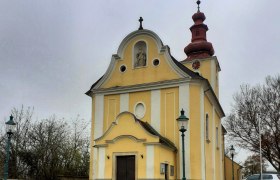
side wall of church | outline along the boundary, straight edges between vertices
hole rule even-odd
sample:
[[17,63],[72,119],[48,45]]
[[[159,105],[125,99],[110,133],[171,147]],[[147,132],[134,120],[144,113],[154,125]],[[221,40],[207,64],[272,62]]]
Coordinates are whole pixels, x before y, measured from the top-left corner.
[[203,95],[204,97],[203,90],[200,84],[191,84],[190,87],[190,114],[189,118],[190,118],[189,122],[190,140],[190,164],[191,172],[190,170],[191,178],[194,179],[202,179],[205,174],[205,170],[203,167],[205,154],[204,156],[204,141],[201,141],[203,137],[203,131],[204,125],[205,124],[201,123],[203,117],[204,109],[203,102],[204,100]]

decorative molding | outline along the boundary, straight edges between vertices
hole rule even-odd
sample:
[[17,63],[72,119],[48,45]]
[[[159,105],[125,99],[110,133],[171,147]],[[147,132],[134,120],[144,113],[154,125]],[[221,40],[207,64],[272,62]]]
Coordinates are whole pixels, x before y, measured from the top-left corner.
[[100,144],[99,145],[95,145],[92,147],[96,148],[103,147],[108,147],[108,144]]
[[137,137],[130,135],[121,135],[119,136],[118,136],[111,140],[107,140],[104,142],[111,144],[113,144],[114,143],[120,139],[127,138],[131,139],[137,142],[146,142],[146,139],[138,139]]
[[124,112],[122,112],[118,114],[114,122],[112,122],[110,126],[104,134],[98,138],[94,140],[95,142],[99,141],[105,137],[112,129],[112,128],[118,124],[119,117],[123,114],[130,114],[134,119],[136,123],[137,121],[138,126],[139,124],[141,128],[151,136],[154,137],[159,137],[155,135],[154,135],[149,132],[143,127],[141,126],[136,117],[133,113],[126,111]]
[[142,144],[147,145],[161,145],[161,143],[157,142],[145,142]]
[[185,77],[186,79],[186,77],[190,78],[190,76],[188,75],[181,69],[176,65],[172,59],[170,52],[170,50],[169,46],[165,45],[166,46],[163,46],[160,52],[163,53],[163,54],[165,57],[167,63],[170,67],[171,69],[175,70],[176,74],[181,77]]
[[141,91],[154,90],[163,88],[167,88],[179,86],[180,84],[188,82],[191,83],[200,83],[203,81],[198,79],[182,78],[178,78],[180,79],[167,80],[154,82],[150,83],[146,83],[134,85],[126,86],[119,86],[108,88],[103,88],[91,90],[93,94],[98,93],[102,93],[105,95],[109,94],[126,93]]
[[[144,102],[143,101],[139,101],[135,103],[134,108],[134,115],[135,115],[137,119],[141,119],[145,116],[146,110],[146,106]],[[143,105],[143,109],[144,108],[142,113],[138,112],[136,112],[140,109],[137,110],[137,106],[142,104]]]

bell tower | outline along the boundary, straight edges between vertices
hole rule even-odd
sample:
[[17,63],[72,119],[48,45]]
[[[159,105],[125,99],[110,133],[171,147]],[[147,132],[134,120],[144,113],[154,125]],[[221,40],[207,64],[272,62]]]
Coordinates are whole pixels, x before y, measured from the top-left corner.
[[214,49],[211,43],[207,41],[207,36],[208,26],[204,22],[206,18],[203,12],[200,11],[200,5],[201,1],[199,0],[197,2],[198,8],[197,12],[192,16],[194,23],[190,28],[192,34],[192,38],[190,43],[184,48],[184,51],[187,56],[186,60],[181,61],[184,65],[195,72],[199,73],[202,76],[208,80],[217,96],[218,98],[218,80],[219,82],[218,72],[221,70],[216,56],[214,56]]

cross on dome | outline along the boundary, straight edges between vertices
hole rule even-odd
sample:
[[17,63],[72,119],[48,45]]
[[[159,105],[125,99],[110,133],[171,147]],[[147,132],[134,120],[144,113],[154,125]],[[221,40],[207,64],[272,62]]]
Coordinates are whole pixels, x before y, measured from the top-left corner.
[[200,5],[201,1],[200,0],[196,0],[198,1],[196,2],[198,6],[198,12],[200,12]]

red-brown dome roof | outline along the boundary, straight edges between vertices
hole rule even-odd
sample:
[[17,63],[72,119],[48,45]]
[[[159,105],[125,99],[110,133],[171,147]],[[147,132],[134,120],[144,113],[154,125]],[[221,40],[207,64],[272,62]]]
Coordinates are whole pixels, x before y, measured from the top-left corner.
[[184,51],[187,56],[186,60],[191,60],[199,58],[205,58],[210,57],[214,55],[214,51],[213,47],[211,43],[207,41],[206,34],[206,33],[208,30],[208,29],[207,25],[202,22],[206,19],[206,18],[203,12],[201,12],[198,10],[192,17],[194,23],[191,27],[190,29],[192,33],[192,38],[191,43],[188,44],[184,49]]

